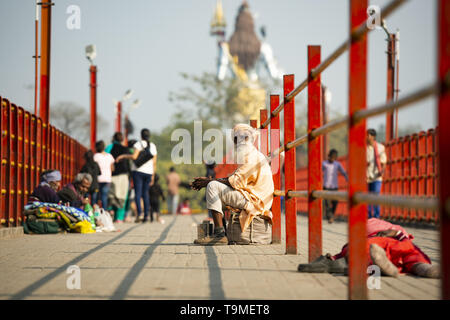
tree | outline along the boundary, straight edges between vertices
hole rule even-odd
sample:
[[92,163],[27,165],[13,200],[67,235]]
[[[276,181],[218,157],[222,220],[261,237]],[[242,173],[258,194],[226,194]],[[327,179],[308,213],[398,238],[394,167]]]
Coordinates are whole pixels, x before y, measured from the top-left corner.
[[257,110],[259,119],[259,109],[263,108],[267,105],[266,101],[266,94],[279,84],[276,81],[252,83],[245,83],[238,79],[234,78],[227,78],[221,81],[216,78],[215,74],[205,72],[199,76],[181,73],[182,77],[190,82],[189,86],[183,88],[178,92],[169,92],[169,101],[175,104],[179,110],[174,117],[179,120],[201,120],[208,119],[209,122],[220,128],[230,128],[235,124],[241,122],[248,122],[255,114]]
[[[87,146],[90,142],[90,116],[84,107],[77,105],[76,103],[64,101],[66,102],[59,102],[50,108],[50,123],[63,132],[79,141],[79,142]],[[101,115],[97,114],[97,136],[101,139],[107,139],[109,142],[109,136],[108,132],[109,124]]]

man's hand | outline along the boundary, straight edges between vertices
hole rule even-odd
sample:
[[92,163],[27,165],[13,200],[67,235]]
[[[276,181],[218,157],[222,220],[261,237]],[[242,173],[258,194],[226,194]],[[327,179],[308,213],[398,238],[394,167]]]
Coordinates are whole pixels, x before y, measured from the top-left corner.
[[212,178],[202,177],[196,177],[192,183],[191,181],[190,187],[195,190],[200,190],[205,187],[207,186],[207,184],[213,180]]

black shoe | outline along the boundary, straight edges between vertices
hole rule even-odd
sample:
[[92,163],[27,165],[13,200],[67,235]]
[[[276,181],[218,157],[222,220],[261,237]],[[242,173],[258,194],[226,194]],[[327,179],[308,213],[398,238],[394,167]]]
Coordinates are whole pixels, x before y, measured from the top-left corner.
[[321,255],[319,258],[312,262],[307,264],[299,264],[298,269],[299,272],[316,273],[347,273],[347,264],[344,258],[339,259],[335,260],[331,260],[329,257]]

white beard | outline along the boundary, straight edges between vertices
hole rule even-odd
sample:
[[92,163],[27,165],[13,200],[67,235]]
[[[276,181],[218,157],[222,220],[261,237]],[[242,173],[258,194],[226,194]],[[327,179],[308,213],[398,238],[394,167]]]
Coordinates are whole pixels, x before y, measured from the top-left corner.
[[243,164],[247,162],[248,155],[256,149],[252,143],[240,143],[235,149],[235,163],[238,164]]

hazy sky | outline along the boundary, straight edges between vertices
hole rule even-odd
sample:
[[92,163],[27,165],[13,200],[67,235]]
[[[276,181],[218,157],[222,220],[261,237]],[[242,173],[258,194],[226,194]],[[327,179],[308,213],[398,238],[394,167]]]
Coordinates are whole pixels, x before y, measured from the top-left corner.
[[[85,45],[95,44],[97,48],[95,63],[98,67],[98,112],[110,122],[109,132],[113,133],[114,106],[111,99],[121,97],[130,87],[135,91],[132,100],[139,97],[143,102],[140,108],[133,111],[130,116],[138,129],[145,127],[157,132],[168,124],[176,106],[168,102],[168,93],[188,85],[179,75],[180,71],[195,74],[216,71],[217,46],[215,40],[209,34],[209,27],[216,0],[169,0],[165,1],[147,0],[54,0],[52,15],[51,64],[51,104],[63,101],[73,101],[89,110],[89,64],[84,55]],[[258,30],[261,25],[266,26],[267,40],[272,46],[279,64],[286,72],[295,74],[296,85],[305,78],[307,70],[307,44],[322,45],[323,60],[348,37],[348,0],[248,0]],[[34,99],[34,32],[35,0],[0,0],[0,95],[26,108],[32,108]],[[401,30],[400,97],[433,82],[435,78],[436,60],[436,30],[435,1],[423,0],[410,0],[386,20],[390,31]],[[383,103],[386,98],[386,34],[382,31],[372,31],[369,36],[369,48],[368,101],[369,107]],[[332,91],[332,110],[347,114],[348,88],[348,54],[345,54],[323,73],[322,80]],[[429,99],[400,112],[400,126],[417,123],[425,130],[436,126],[435,99]],[[227,29],[227,39],[232,34],[238,7],[243,0],[223,0]],[[67,9],[73,3],[81,8],[81,29],[71,31],[66,27]],[[368,125],[376,127],[386,119],[381,116],[370,120]],[[383,7],[388,1],[370,1]],[[306,100],[306,92],[300,98]]]

